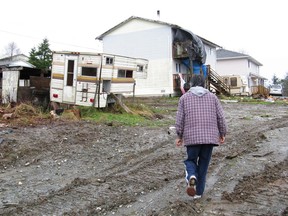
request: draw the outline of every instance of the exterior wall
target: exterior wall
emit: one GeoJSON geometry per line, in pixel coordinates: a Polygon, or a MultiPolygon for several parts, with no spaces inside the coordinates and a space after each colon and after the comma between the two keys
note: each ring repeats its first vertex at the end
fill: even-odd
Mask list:
{"type": "Polygon", "coordinates": [[[249,76],[248,63],[247,59],[236,59],[234,60],[218,60],[217,63],[216,69],[217,73],[221,76],[228,75],[232,75],[249,76]]]}
{"type": "Polygon", "coordinates": [[[205,44],[204,45],[206,52],[207,55],[205,65],[210,65],[210,67],[216,71],[217,58],[216,55],[216,48],[214,47],[209,46],[205,44]]]}
{"type": "Polygon", "coordinates": [[[103,38],[103,49],[104,53],[113,53],[121,55],[130,56],[148,59],[149,61],[147,79],[142,79],[136,78],[135,95],[137,96],[152,95],[166,95],[173,94],[173,81],[172,70],[173,66],[172,61],[172,35],[171,28],[168,26],[141,20],[131,20],[131,21],[122,26],[115,31],[103,38]]]}
{"type": "Polygon", "coordinates": [[[5,71],[5,70],[1,73],[3,73],[2,84],[2,103],[7,104],[5,103],[13,102],[17,102],[17,98],[18,84],[19,76],[20,72],[17,70],[11,70],[5,71]]]}
{"type": "Polygon", "coordinates": [[[250,61],[250,63],[249,72],[254,74],[259,75],[259,66],[255,64],[255,63],[250,61]]]}

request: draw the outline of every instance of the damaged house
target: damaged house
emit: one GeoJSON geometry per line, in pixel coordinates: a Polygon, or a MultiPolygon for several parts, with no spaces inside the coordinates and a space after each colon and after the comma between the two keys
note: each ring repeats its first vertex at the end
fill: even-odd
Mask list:
{"type": "MultiPolygon", "coordinates": [[[[133,16],[117,25],[95,38],[103,42],[103,53],[115,53],[120,55],[133,56],[138,56],[149,60],[147,79],[136,79],[135,96],[142,96],[181,95],[181,81],[188,82],[193,74],[203,73],[207,78],[207,85],[209,89],[213,82],[217,84],[216,89],[222,88],[219,83],[221,81],[214,70],[215,76],[211,79],[210,73],[216,66],[216,50],[219,46],[180,27],[180,26],[164,22],[133,16]]],[[[225,92],[229,92],[229,90],[223,88],[225,92]]]]}

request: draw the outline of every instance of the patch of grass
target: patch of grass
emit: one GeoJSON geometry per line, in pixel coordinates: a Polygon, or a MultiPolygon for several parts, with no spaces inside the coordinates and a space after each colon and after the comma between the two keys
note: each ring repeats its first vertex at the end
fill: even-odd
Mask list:
{"type": "Polygon", "coordinates": [[[275,104],[280,105],[288,105],[288,104],[287,100],[282,100],[268,101],[264,99],[258,99],[247,96],[232,96],[228,97],[223,95],[219,95],[218,98],[222,100],[237,100],[240,104],[241,102],[246,103],[256,104],[271,105],[275,104]]]}
{"type": "Polygon", "coordinates": [[[101,123],[114,123],[133,126],[144,124],[147,120],[148,119],[140,115],[134,114],[125,113],[117,112],[112,112],[106,109],[103,109],[103,110],[91,107],[80,107],[82,119],[92,120],[101,123]]]}
{"type": "Polygon", "coordinates": [[[82,119],[92,120],[101,123],[110,124],[110,123],[123,125],[134,126],[146,126],[157,127],[170,124],[171,121],[164,119],[160,112],[156,112],[155,109],[152,109],[148,106],[142,103],[127,103],[126,106],[134,113],[128,113],[123,110],[120,106],[116,104],[112,107],[99,109],[91,107],[81,107],[79,108],[81,112],[82,119]]]}
{"type": "MultiPolygon", "coordinates": [[[[93,107],[77,106],[77,108],[72,110],[65,110],[58,118],[65,121],[84,119],[106,124],[118,125],[139,126],[160,127],[174,124],[175,118],[166,118],[165,115],[169,115],[176,112],[179,98],[177,97],[157,97],[151,98],[137,99],[137,102],[131,100],[125,101],[125,105],[131,110],[131,113],[127,113],[121,106],[117,104],[104,108],[98,109],[93,107]]],[[[44,110],[40,107],[36,107],[28,103],[22,103],[12,107],[11,105],[1,107],[2,113],[13,113],[13,117],[8,119],[4,119],[0,122],[13,126],[31,126],[39,124],[44,124],[53,120],[49,110],[44,110]]]]}
{"type": "Polygon", "coordinates": [[[11,118],[4,120],[2,120],[3,122],[10,125],[11,126],[25,126],[37,124],[38,124],[44,121],[42,120],[49,119],[50,115],[46,112],[43,111],[43,108],[34,106],[30,103],[21,103],[14,106],[13,105],[9,104],[5,106],[4,105],[0,107],[1,111],[5,114],[12,114],[11,118]]]}

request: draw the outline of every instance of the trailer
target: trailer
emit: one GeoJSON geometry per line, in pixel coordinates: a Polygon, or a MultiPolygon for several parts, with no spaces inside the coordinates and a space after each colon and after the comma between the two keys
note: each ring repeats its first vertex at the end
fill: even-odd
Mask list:
{"type": "Polygon", "coordinates": [[[148,59],[130,57],[111,54],[101,53],[75,52],[61,51],[63,52],[53,52],[52,61],[51,81],[50,86],[50,101],[59,104],[90,106],[101,108],[105,107],[110,103],[116,102],[114,98],[121,95],[134,96],[135,91],[136,79],[147,79],[148,59]]]}
{"type": "Polygon", "coordinates": [[[222,77],[223,81],[226,85],[230,87],[230,94],[232,95],[236,95],[249,96],[250,94],[248,86],[248,78],[244,76],[236,75],[224,75],[220,77],[222,77]]]}

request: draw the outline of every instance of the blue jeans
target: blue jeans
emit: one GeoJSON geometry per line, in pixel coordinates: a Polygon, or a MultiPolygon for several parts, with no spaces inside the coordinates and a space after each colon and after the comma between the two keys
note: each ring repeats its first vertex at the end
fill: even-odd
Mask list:
{"type": "Polygon", "coordinates": [[[188,181],[193,174],[196,178],[196,194],[198,195],[202,195],[204,191],[205,187],[206,180],[206,176],[214,145],[208,144],[202,144],[200,145],[191,145],[186,147],[187,151],[187,158],[184,162],[186,170],[186,179],[187,183],[188,181]]]}

